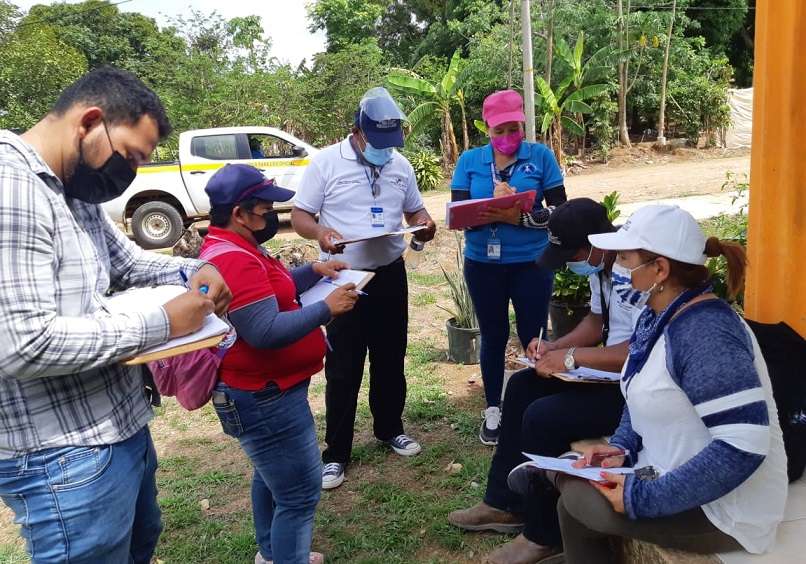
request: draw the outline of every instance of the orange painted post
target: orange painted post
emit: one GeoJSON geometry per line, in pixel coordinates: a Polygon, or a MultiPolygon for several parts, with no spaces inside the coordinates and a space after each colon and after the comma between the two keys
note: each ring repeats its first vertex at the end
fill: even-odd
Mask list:
{"type": "Polygon", "coordinates": [[[748,256],[749,266],[745,302],[747,318],[766,323],[785,322],[806,338],[806,59],[803,44],[806,39],[806,0],[759,0],[756,14],[753,125],[748,240],[748,256]]]}

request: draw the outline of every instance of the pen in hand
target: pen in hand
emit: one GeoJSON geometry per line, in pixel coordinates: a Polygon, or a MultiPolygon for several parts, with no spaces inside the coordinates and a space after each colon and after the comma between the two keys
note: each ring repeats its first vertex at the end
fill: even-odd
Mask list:
{"type": "MultiPolygon", "coordinates": [[[[188,278],[184,271],[180,269],[179,272],[180,276],[182,279],[185,285],[188,286],[189,282],[188,278]]],[[[204,294],[208,294],[209,287],[206,285],[202,285],[199,289],[200,293],[204,294]]]]}
{"type": "MultiPolygon", "coordinates": [[[[332,280],[328,279],[325,279],[324,282],[334,286],[336,287],[340,287],[342,286],[338,284],[332,280]]],[[[354,291],[358,294],[362,296],[367,296],[367,294],[361,290],[355,289],[354,291]]]]}

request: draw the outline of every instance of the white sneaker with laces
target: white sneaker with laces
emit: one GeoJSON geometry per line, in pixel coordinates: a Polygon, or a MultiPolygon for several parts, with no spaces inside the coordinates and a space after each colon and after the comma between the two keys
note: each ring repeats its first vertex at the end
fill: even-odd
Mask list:
{"type": "Polygon", "coordinates": [[[400,434],[387,442],[398,455],[405,456],[413,456],[420,453],[422,449],[420,444],[406,434],[400,434]]]}
{"type": "Polygon", "coordinates": [[[339,486],[344,482],[345,476],[345,464],[335,463],[328,463],[324,464],[322,474],[322,489],[328,490],[333,489],[339,486]]]}
{"type": "Polygon", "coordinates": [[[479,435],[480,440],[484,445],[489,446],[497,445],[501,419],[501,412],[499,407],[493,406],[483,411],[482,414],[483,420],[480,428],[479,435]]]}

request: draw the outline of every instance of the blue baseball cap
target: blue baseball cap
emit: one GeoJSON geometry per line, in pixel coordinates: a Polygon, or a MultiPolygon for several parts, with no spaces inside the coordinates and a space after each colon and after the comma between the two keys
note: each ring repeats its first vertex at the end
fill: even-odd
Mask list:
{"type": "Polygon", "coordinates": [[[365,135],[369,143],[377,149],[384,149],[392,147],[404,147],[404,138],[402,124],[406,117],[388,91],[382,87],[375,87],[365,93],[360,102],[356,121],[358,126],[365,135]]]}
{"type": "Polygon", "coordinates": [[[275,202],[285,202],[293,198],[294,192],[276,185],[273,179],[268,179],[255,167],[245,164],[227,164],[212,176],[205,188],[212,206],[232,205],[252,198],[275,202]]]}

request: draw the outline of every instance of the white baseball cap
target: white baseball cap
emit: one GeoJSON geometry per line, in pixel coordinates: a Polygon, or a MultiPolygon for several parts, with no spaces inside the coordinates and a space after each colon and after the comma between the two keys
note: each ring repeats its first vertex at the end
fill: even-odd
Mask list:
{"type": "Polygon", "coordinates": [[[637,210],[619,230],[613,233],[589,235],[588,239],[593,246],[600,249],[617,251],[628,250],[644,250],[688,264],[703,265],[706,260],[705,250],[706,238],[693,216],[677,206],[667,205],[648,205],[637,210]]]}

